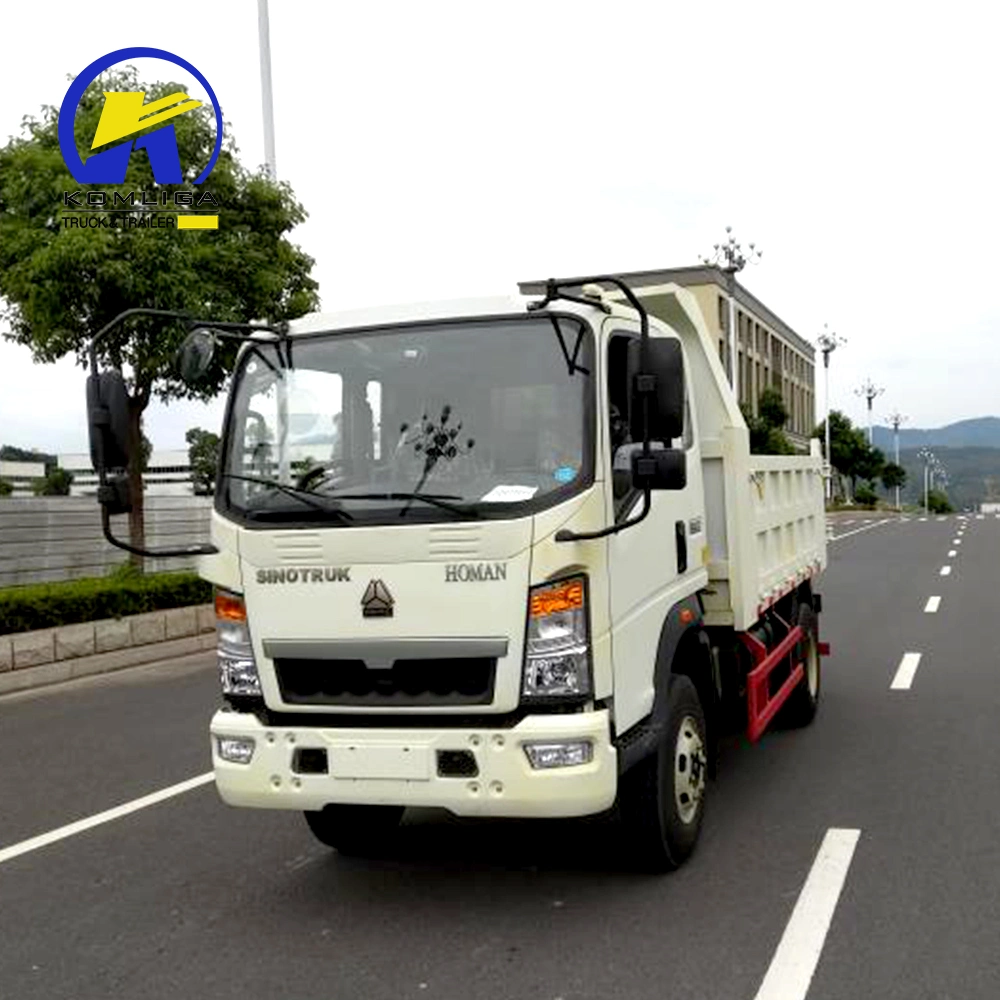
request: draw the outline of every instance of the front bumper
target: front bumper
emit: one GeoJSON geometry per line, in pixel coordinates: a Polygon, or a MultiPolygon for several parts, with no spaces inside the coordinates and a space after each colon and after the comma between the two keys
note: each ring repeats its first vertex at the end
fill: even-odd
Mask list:
{"type": "Polygon", "coordinates": [[[442,807],[459,816],[562,817],[590,815],[610,808],[616,796],[617,756],[611,741],[607,710],[561,715],[531,715],[512,728],[498,729],[483,726],[441,729],[413,728],[384,729],[265,726],[253,715],[220,709],[211,720],[211,743],[216,785],[223,801],[234,806],[312,811],[331,803],[442,807]],[[593,756],[589,764],[533,770],[523,749],[524,742],[592,740],[593,756]],[[474,777],[440,777],[437,772],[437,751],[469,750],[475,757],[479,773],[474,777]],[[325,748],[334,774],[302,774],[292,769],[296,749],[325,748]],[[233,763],[219,758],[217,737],[253,738],[256,747],[250,764],[233,763]]]}

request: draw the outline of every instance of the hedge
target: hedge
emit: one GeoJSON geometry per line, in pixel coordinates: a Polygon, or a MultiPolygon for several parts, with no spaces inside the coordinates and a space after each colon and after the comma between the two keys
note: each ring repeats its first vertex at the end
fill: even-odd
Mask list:
{"type": "Polygon", "coordinates": [[[209,603],[214,598],[212,585],[190,572],[178,572],[141,575],[126,571],[115,573],[105,578],[91,578],[56,583],[36,584],[0,589],[0,635],[119,617],[146,612],[209,603]]]}

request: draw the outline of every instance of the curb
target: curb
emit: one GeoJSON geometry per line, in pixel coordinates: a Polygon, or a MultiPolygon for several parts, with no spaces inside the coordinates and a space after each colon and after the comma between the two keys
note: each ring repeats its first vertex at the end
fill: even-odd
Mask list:
{"type": "Polygon", "coordinates": [[[215,648],[217,640],[215,634],[201,634],[59,661],[21,669],[0,674],[0,696],[11,693],[57,684],[77,678],[112,672],[215,648]]]}
{"type": "Polygon", "coordinates": [[[214,606],[210,604],[183,607],[13,634],[0,635],[0,695],[26,690],[213,649],[216,644],[214,606]]]}

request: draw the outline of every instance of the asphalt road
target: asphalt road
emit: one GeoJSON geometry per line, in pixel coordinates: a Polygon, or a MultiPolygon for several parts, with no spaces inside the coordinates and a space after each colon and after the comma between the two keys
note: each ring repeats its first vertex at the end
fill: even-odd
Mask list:
{"type": "MultiPolygon", "coordinates": [[[[299,815],[228,809],[209,784],[0,862],[0,1000],[123,998],[476,998],[753,1000],[782,942],[799,940],[787,930],[828,829],[860,830],[808,992],[810,1000],[1000,997],[1000,648],[997,638],[1000,519],[971,519],[963,521],[834,516],[821,627],[834,652],[824,663],[822,708],[811,728],[768,734],[757,747],[736,739],[726,745],[698,850],[682,871],[661,878],[620,871],[615,829],[602,822],[469,823],[430,812],[409,814],[390,859],[347,861],[315,843],[299,815]],[[908,688],[898,670],[906,653],[921,654],[908,688]],[[924,611],[932,596],[941,597],[937,612],[924,611]]],[[[200,657],[0,700],[0,860],[4,848],[208,771],[207,723],[218,699],[211,657],[200,657]]]]}

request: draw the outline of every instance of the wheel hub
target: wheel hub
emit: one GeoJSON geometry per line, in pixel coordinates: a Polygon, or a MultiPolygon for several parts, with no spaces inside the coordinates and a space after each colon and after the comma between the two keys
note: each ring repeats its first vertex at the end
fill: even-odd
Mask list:
{"type": "Polygon", "coordinates": [[[679,728],[675,750],[674,785],[675,801],[678,814],[682,822],[691,823],[696,817],[705,788],[707,764],[704,745],[696,722],[692,716],[685,716],[679,728]]]}

